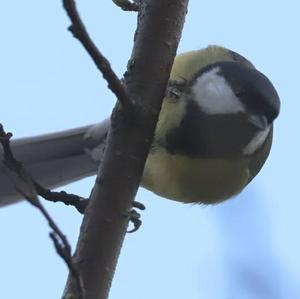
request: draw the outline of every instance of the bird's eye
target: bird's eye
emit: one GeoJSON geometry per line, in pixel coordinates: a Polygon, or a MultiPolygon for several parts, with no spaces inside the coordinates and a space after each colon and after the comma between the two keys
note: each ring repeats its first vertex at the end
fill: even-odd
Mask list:
{"type": "Polygon", "coordinates": [[[234,91],[236,92],[234,92],[237,97],[242,97],[244,95],[244,91],[241,89],[237,90],[234,91]]]}
{"type": "Polygon", "coordinates": [[[186,86],[186,80],[184,79],[178,79],[180,80],[175,80],[169,81],[166,93],[166,95],[172,99],[176,100],[180,97],[184,90],[186,86]]]}
{"type": "Polygon", "coordinates": [[[180,97],[182,93],[182,89],[181,91],[180,88],[174,86],[172,87],[168,87],[167,90],[166,95],[171,99],[176,100],[180,97]]]}
{"type": "Polygon", "coordinates": [[[171,87],[170,94],[173,95],[175,97],[179,97],[181,94],[181,90],[179,88],[173,87],[172,89],[171,87]]]}

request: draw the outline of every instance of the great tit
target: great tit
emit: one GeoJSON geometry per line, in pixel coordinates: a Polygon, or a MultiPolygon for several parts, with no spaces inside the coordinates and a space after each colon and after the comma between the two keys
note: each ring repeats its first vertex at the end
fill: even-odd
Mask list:
{"type": "Polygon", "coordinates": [[[145,166],[142,182],[143,186],[163,197],[187,203],[217,203],[229,198],[241,192],[246,185],[252,180],[261,169],[269,154],[272,141],[273,121],[278,115],[280,107],[280,101],[277,93],[271,82],[246,59],[240,55],[222,47],[210,46],[202,50],[189,52],[179,55],[175,59],[171,73],[166,96],[163,101],[152,147],[145,166]]]}
{"type": "MultiPolygon", "coordinates": [[[[280,107],[280,101],[277,93],[271,82],[246,59],[235,52],[219,46],[210,46],[201,50],[184,53],[176,57],[173,65],[150,152],[146,162],[141,183],[143,187],[165,198],[188,203],[202,203],[207,204],[220,202],[237,194],[252,180],[261,169],[269,154],[272,142],[273,122],[278,115],[280,107]]],[[[95,173],[103,157],[106,137],[109,126],[109,119],[99,124],[57,133],[13,141],[12,145],[17,157],[22,161],[36,179],[47,187],[56,187],[95,173]]],[[[0,205],[7,204],[20,199],[2,172],[0,166],[0,205]]]]}

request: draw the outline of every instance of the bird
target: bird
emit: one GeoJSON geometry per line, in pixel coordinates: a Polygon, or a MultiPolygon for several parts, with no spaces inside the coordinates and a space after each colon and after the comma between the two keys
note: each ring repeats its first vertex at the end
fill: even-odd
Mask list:
{"type": "MultiPolygon", "coordinates": [[[[219,203],[237,195],[252,181],[262,168],[270,153],[273,134],[273,123],[280,111],[280,98],[272,82],[246,58],[234,51],[220,46],[209,46],[203,49],[183,53],[176,56],[173,64],[151,146],[145,165],[141,181],[141,186],[164,198],[186,203],[213,204],[219,203]]],[[[48,188],[57,187],[96,173],[103,157],[110,120],[106,119],[101,123],[56,133],[18,139],[11,143],[15,155],[41,184],[48,188]]],[[[20,197],[0,169],[0,206],[19,201],[20,197]]]]}

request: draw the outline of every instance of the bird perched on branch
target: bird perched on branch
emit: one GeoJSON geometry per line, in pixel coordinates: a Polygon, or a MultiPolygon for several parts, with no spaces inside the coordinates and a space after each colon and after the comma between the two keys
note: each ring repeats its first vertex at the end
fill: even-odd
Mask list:
{"type": "MultiPolygon", "coordinates": [[[[241,192],[260,170],[268,157],[272,142],[273,122],[278,115],[280,107],[280,101],[277,93],[271,82],[246,59],[235,52],[218,46],[210,46],[202,50],[187,52],[177,56],[174,62],[158,121],[152,146],[146,162],[141,183],[142,186],[165,198],[187,203],[203,203],[207,204],[221,202],[241,192]]],[[[53,188],[96,173],[99,164],[103,157],[106,137],[109,126],[109,119],[102,123],[58,133],[16,140],[11,143],[16,156],[42,185],[53,188]]],[[[3,173],[0,173],[0,205],[11,203],[20,199],[3,173]]]]}

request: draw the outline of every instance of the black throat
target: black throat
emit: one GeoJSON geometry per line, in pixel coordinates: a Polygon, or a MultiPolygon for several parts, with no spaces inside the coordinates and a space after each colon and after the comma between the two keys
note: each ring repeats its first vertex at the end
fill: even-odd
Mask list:
{"type": "Polygon", "coordinates": [[[164,142],[157,141],[162,145],[172,154],[178,154],[193,157],[222,158],[235,158],[240,156],[244,156],[243,150],[255,135],[258,132],[247,122],[245,114],[241,113],[231,114],[223,114],[209,115],[203,112],[197,104],[193,101],[189,101],[186,108],[187,110],[179,126],[168,133],[164,142]]]}

